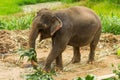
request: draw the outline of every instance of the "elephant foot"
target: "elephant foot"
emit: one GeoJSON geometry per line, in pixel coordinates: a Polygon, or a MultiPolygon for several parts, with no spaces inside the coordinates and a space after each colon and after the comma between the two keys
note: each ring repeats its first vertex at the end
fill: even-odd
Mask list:
{"type": "Polygon", "coordinates": [[[55,71],[59,71],[63,70],[63,66],[57,66],[53,68],[52,66],[52,68],[46,67],[43,68],[43,71],[48,72],[55,71]]]}
{"type": "Polygon", "coordinates": [[[63,67],[60,67],[56,66],[55,68],[56,69],[54,70],[58,72],[63,70],[63,67]]]}
{"type": "Polygon", "coordinates": [[[80,59],[72,59],[72,61],[73,65],[75,63],[79,63],[80,61],[80,59]]]}
{"type": "Polygon", "coordinates": [[[44,66],[43,71],[48,72],[52,71],[51,70],[50,68],[46,67],[45,68],[44,66]]]}
{"type": "Polygon", "coordinates": [[[94,59],[89,59],[87,63],[90,64],[94,64],[94,59]]]}

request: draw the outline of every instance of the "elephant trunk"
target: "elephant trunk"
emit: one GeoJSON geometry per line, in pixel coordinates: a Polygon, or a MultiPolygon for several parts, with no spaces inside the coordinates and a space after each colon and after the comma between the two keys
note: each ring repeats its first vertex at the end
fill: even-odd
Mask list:
{"type": "Polygon", "coordinates": [[[38,37],[39,31],[37,28],[38,27],[32,26],[31,29],[29,37],[29,48],[34,48],[35,49],[36,38],[38,37]]]}

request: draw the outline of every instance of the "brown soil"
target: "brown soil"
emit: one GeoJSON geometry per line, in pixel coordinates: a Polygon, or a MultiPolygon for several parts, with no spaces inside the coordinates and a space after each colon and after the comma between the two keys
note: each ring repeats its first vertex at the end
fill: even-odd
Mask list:
{"type": "MultiPolygon", "coordinates": [[[[67,47],[65,51],[63,53],[63,63],[64,67],[63,71],[57,72],[57,76],[53,76],[55,80],[71,80],[74,78],[79,76],[82,77],[88,74],[93,74],[97,76],[100,76],[110,74],[112,73],[112,69],[111,64],[113,64],[117,65],[120,63],[120,59],[115,55],[116,51],[117,48],[120,47],[120,35],[107,34],[103,33],[105,34],[102,34],[99,42],[97,46],[95,59],[95,63],[93,64],[87,64],[88,55],[89,51],[89,47],[88,46],[84,47],[81,48],[82,57],[81,58],[81,62],[79,63],[74,64],[70,63],[73,55],[72,47],[68,46],[67,47]]],[[[23,63],[19,63],[19,54],[14,54],[16,50],[17,50],[22,47],[27,48],[28,44],[28,36],[29,32],[28,30],[24,30],[20,31],[20,30],[13,31],[1,30],[0,33],[0,80],[25,80],[25,75],[32,72],[32,68],[30,67],[29,66],[30,63],[26,61],[28,59],[26,58],[22,61],[21,62],[23,63]]],[[[37,39],[37,46],[36,44],[37,50],[36,48],[38,55],[37,57],[40,65],[43,65],[50,51],[51,47],[51,40],[50,39],[44,40],[41,42],[39,44],[37,39]]]]}

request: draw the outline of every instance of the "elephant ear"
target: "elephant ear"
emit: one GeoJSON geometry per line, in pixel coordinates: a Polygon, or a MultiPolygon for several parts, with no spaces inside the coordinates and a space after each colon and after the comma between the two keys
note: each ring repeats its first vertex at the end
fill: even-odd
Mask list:
{"type": "Polygon", "coordinates": [[[54,16],[52,19],[52,23],[53,23],[51,27],[51,31],[49,32],[51,32],[51,36],[53,36],[55,32],[59,30],[62,26],[62,22],[58,17],[54,16]]]}

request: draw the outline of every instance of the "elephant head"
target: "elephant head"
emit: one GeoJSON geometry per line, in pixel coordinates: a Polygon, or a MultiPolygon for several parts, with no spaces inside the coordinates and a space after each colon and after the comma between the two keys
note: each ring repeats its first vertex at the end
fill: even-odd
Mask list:
{"type": "Polygon", "coordinates": [[[31,48],[35,48],[35,43],[36,39],[40,33],[40,40],[53,36],[55,32],[61,28],[62,26],[62,21],[56,16],[55,15],[51,10],[47,9],[41,9],[41,10],[37,12],[37,14],[32,23],[31,29],[29,37],[29,47],[31,48]]]}

